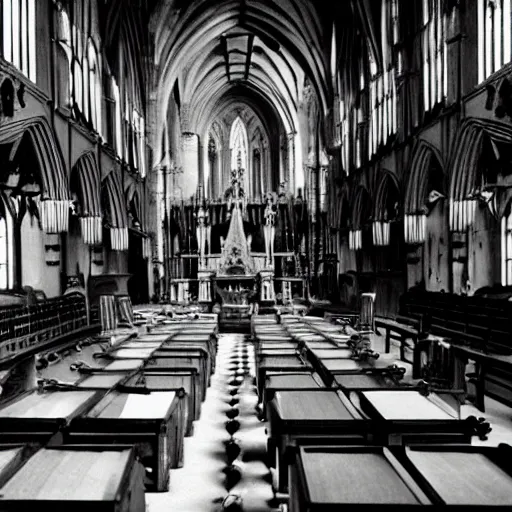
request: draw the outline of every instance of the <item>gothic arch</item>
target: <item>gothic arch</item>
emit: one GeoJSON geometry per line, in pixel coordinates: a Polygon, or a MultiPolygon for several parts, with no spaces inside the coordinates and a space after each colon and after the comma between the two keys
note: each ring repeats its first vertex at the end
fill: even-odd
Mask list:
{"type": "Polygon", "coordinates": [[[399,216],[400,200],[401,200],[400,187],[397,176],[392,172],[388,170],[384,170],[381,174],[380,180],[376,190],[373,208],[373,224],[372,228],[373,240],[374,245],[381,246],[387,246],[390,242],[390,223],[397,220],[399,216]]]}
{"type": "Polygon", "coordinates": [[[450,212],[450,230],[455,231],[463,231],[473,222],[477,201],[475,194],[479,192],[481,177],[479,166],[479,159],[482,152],[483,145],[486,138],[494,145],[502,143],[509,144],[512,139],[512,125],[487,119],[469,118],[462,123],[454,144],[454,149],[450,163],[451,174],[450,187],[450,198],[452,205],[450,212]]]}
{"type": "Polygon", "coordinates": [[[444,197],[445,191],[445,175],[441,155],[437,148],[421,138],[414,149],[408,178],[405,191],[404,204],[404,231],[406,243],[424,243],[426,234],[426,226],[427,204],[429,200],[429,193],[437,191],[437,198],[431,198],[434,202],[439,198],[444,197]]]}
{"type": "Polygon", "coordinates": [[[69,216],[69,202],[70,198],[68,178],[65,170],[63,157],[52,129],[45,117],[33,117],[28,119],[16,121],[0,127],[0,144],[10,144],[19,143],[23,137],[28,137],[34,149],[38,165],[38,171],[42,185],[40,207],[40,217],[43,230],[48,233],[58,233],[68,230],[69,216]]]}

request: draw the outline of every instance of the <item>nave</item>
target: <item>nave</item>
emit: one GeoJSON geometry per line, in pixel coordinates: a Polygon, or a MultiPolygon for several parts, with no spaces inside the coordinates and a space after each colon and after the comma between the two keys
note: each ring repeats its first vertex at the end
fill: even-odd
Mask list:
{"type": "Polygon", "coordinates": [[[268,469],[265,463],[266,443],[265,424],[258,419],[256,408],[258,399],[253,381],[255,374],[254,349],[246,334],[219,334],[216,370],[201,408],[201,417],[195,423],[193,437],[185,439],[185,461],[182,469],[171,470],[171,492],[163,494],[147,494],[148,511],[171,510],[181,510],[186,512],[218,510],[219,506],[229,495],[242,497],[244,510],[257,512],[271,510],[269,503],[273,496],[272,489],[268,478],[268,469]],[[231,437],[226,428],[231,414],[238,414],[232,420],[239,423],[238,429],[231,437]],[[235,467],[232,473],[225,472],[233,463],[235,467]],[[236,472],[236,467],[241,470],[241,479],[236,472]],[[227,444],[232,441],[231,453],[227,444]]]}
{"type": "Polygon", "coordinates": [[[512,0],[5,0],[0,1],[0,512],[51,505],[54,510],[101,508],[126,511],[249,510],[312,511],[370,506],[510,507],[510,442],[512,397],[512,0]]]}
{"type": "Polygon", "coordinates": [[[326,318],[300,315],[260,315],[252,317],[250,333],[220,333],[216,315],[175,313],[170,307],[146,306],[135,308],[135,325],[82,339],[37,355],[33,362],[37,389],[11,390],[12,396],[0,408],[0,454],[5,462],[0,469],[1,509],[10,511],[45,502],[60,511],[76,505],[80,511],[99,501],[110,510],[146,511],[179,510],[183,512],[331,510],[333,506],[370,504],[375,507],[407,505],[407,509],[425,505],[470,506],[475,509],[509,507],[512,503],[509,445],[512,441],[512,425],[507,408],[488,398],[485,416],[457,389],[448,390],[414,377],[412,364],[402,361],[398,343],[387,353],[384,338],[326,318]],[[99,464],[104,468],[98,478],[99,464]]]}

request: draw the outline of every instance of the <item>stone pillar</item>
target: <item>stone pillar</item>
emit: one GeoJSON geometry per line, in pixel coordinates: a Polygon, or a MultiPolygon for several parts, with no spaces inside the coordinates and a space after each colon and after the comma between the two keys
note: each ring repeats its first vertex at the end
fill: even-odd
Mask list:
{"type": "Polygon", "coordinates": [[[295,155],[295,139],[296,133],[292,132],[288,134],[288,189],[290,193],[295,193],[295,164],[296,160],[295,155]]]}
{"type": "Polygon", "coordinates": [[[164,194],[164,174],[165,170],[161,168],[155,168],[147,177],[148,182],[149,196],[148,207],[149,211],[148,220],[148,230],[152,235],[152,252],[151,256],[152,266],[152,283],[149,290],[159,297],[164,291],[164,234],[163,224],[164,216],[164,203],[165,199],[164,194]]]}

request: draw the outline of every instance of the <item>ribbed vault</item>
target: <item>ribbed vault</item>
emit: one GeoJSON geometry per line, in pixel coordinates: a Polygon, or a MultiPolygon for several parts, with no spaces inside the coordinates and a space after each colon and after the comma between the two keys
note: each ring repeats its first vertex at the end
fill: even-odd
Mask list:
{"type": "MultiPolygon", "coordinates": [[[[282,0],[276,3],[264,0],[195,0],[190,2],[162,0],[152,15],[152,30],[155,36],[155,52],[158,65],[157,91],[158,117],[155,136],[159,137],[165,126],[165,114],[173,90],[178,82],[182,105],[186,105],[187,116],[184,122],[187,131],[204,134],[221,109],[227,107],[230,101],[244,89],[244,96],[253,99],[252,107],[256,111],[256,103],[273,112],[273,124],[277,116],[283,133],[298,132],[297,112],[305,76],[309,77],[318,98],[321,111],[327,112],[329,86],[325,31],[319,5],[301,0],[282,0]]],[[[262,124],[266,124],[266,116],[261,115],[262,124]]],[[[155,154],[155,161],[159,161],[161,155],[155,154]]]]}

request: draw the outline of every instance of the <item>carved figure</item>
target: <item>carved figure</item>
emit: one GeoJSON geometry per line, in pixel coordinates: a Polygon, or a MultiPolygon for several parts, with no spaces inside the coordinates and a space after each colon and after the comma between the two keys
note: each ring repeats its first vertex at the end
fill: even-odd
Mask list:
{"type": "Polygon", "coordinates": [[[266,201],[266,207],[264,213],[265,224],[264,227],[265,247],[266,255],[266,266],[273,266],[274,241],[275,235],[275,218],[277,213],[275,205],[273,204],[273,200],[272,196],[268,193],[266,201]]]}

